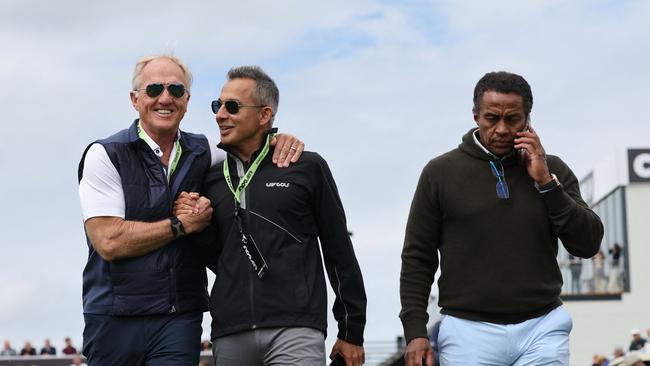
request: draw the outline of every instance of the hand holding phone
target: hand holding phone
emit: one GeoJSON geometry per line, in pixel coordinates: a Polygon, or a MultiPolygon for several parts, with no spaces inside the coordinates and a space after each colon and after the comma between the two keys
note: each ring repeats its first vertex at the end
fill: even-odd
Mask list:
{"type": "MultiPolygon", "coordinates": [[[[526,149],[517,149],[517,155],[518,161],[520,165],[525,166],[526,164],[527,157],[527,153],[526,149]]],[[[525,124],[523,128],[520,132],[528,132],[529,130],[530,123],[530,119],[526,119],[526,120],[525,124]]]]}
{"type": "Polygon", "coordinates": [[[528,174],[538,185],[542,185],[548,182],[551,178],[551,174],[547,162],[546,153],[542,144],[539,135],[528,120],[523,130],[517,133],[517,135],[524,135],[517,138],[515,146],[525,147],[525,149],[518,149],[522,166],[526,168],[528,174]],[[525,152],[519,152],[523,150],[525,152]]]}
{"type": "Polygon", "coordinates": [[[336,355],[332,361],[330,362],[329,366],[346,366],[345,360],[341,354],[336,354],[336,355]]]}

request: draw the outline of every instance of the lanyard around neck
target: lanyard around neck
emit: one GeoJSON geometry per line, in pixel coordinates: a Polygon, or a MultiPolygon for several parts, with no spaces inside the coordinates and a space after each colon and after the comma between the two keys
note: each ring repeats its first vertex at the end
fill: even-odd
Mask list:
{"type": "MultiPolygon", "coordinates": [[[[182,148],[180,142],[177,137],[174,142],[174,149],[169,157],[173,156],[173,159],[167,170],[167,180],[169,180],[176,168],[180,159],[182,152],[182,148]]],[[[149,145],[153,144],[157,145],[146,133],[141,126],[140,120],[137,125],[138,135],[141,139],[145,141],[149,145]]]]}
{"type": "Polygon", "coordinates": [[[268,134],[266,140],[266,141],[260,153],[254,161],[246,172],[244,176],[240,181],[236,189],[233,186],[229,171],[228,160],[227,154],[223,164],[223,173],[227,184],[234,196],[236,203],[239,204],[240,200],[241,192],[247,187],[262,161],[268,153],[270,148],[270,142],[273,136],[272,134],[268,134]]]}

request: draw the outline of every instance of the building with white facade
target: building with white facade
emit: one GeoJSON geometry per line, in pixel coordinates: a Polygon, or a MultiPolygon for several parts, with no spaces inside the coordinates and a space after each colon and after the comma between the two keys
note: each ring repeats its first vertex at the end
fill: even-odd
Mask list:
{"type": "Polygon", "coordinates": [[[570,341],[571,365],[591,365],[593,354],[604,354],[611,358],[615,346],[621,346],[627,349],[631,340],[630,329],[639,328],[645,337],[645,330],[650,328],[650,149],[630,149],[624,154],[614,156],[599,165],[580,182],[584,199],[589,202],[602,219],[605,229],[600,254],[591,259],[581,260],[572,257],[561,248],[558,258],[564,279],[563,298],[566,307],[573,316],[574,325],[570,341]]]}

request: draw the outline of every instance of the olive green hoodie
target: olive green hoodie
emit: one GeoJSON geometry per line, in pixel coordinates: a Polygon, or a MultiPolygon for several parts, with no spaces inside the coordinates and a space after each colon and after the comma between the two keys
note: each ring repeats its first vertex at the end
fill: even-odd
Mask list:
{"type": "Polygon", "coordinates": [[[556,174],[562,185],[548,192],[539,193],[524,167],[518,163],[514,153],[501,159],[483,150],[474,140],[474,129],[465,134],[459,147],[432,160],[423,169],[412,203],[406,228],[402,259],[400,290],[402,309],[400,314],[407,342],[416,337],[426,337],[427,303],[436,271],[440,266],[439,291],[439,304],[442,313],[466,319],[504,324],[518,323],[547,313],[561,304],[559,296],[562,284],[562,278],[556,259],[558,248],[558,237],[571,255],[587,258],[593,256],[599,249],[603,233],[603,226],[598,216],[590,210],[580,195],[578,182],[574,174],[560,158],[548,154],[547,161],[550,172],[556,174]],[[490,170],[489,160],[500,160],[510,194],[510,199],[500,199],[496,192],[497,179],[490,170]]]}

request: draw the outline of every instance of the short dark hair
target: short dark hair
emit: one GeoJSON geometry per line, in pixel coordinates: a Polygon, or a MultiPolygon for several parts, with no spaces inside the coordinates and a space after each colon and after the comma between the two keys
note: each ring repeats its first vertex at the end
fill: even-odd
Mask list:
{"type": "Polygon", "coordinates": [[[256,86],[252,93],[252,97],[258,105],[259,104],[266,105],[271,107],[273,111],[272,122],[277,112],[279,101],[279,91],[277,86],[271,77],[263,71],[261,67],[253,65],[232,67],[228,72],[227,76],[229,81],[239,78],[253,79],[256,83],[256,86]]]}
{"type": "Polygon", "coordinates": [[[486,73],[477,83],[474,90],[473,101],[474,105],[472,110],[474,114],[479,114],[480,104],[483,94],[487,91],[493,91],[506,94],[510,93],[514,93],[521,96],[523,100],[523,106],[526,119],[528,119],[533,105],[533,98],[530,86],[524,78],[520,75],[503,71],[486,73]]]}

